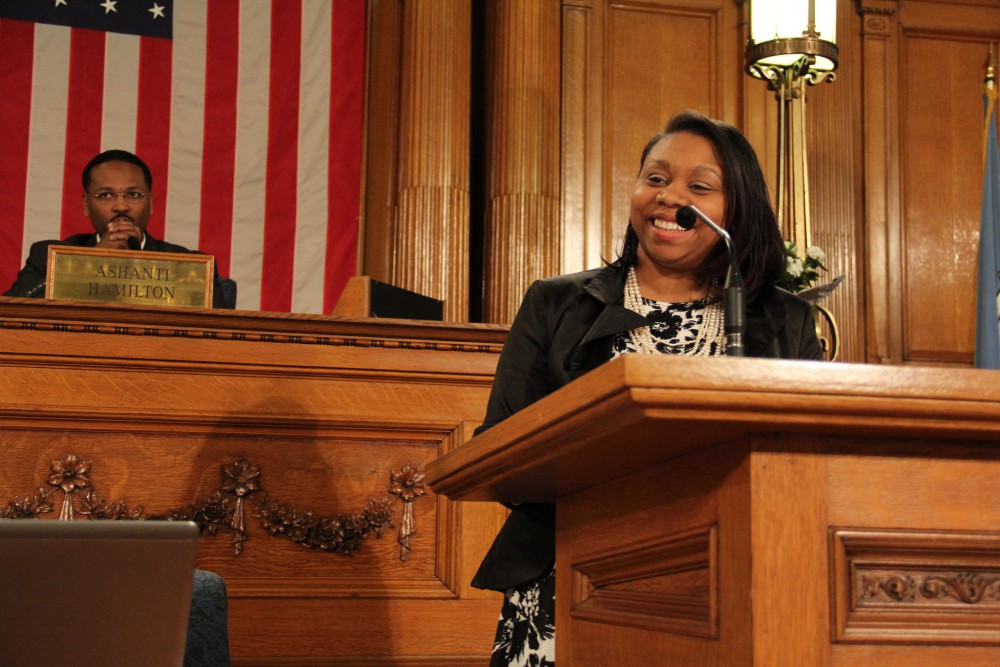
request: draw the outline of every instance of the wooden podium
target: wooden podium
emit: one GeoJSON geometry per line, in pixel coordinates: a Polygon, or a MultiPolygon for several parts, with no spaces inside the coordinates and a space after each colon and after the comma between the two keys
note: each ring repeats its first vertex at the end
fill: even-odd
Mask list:
{"type": "Polygon", "coordinates": [[[764,665],[768,666],[996,664],[1000,648],[1000,376],[997,372],[748,359],[648,358],[630,355],[609,363],[427,465],[427,479],[436,492],[454,499],[557,502],[557,657],[561,665],[764,665]]]}

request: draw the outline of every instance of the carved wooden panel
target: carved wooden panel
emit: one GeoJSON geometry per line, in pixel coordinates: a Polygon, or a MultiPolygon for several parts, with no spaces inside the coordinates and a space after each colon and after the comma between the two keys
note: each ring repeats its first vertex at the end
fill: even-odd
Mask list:
{"type": "Polygon", "coordinates": [[[1000,643],[1000,533],[963,531],[920,531],[830,528],[831,586],[833,597],[832,639],[837,642],[856,643],[955,644],[962,643],[1000,643]]]}
{"type": "Polygon", "coordinates": [[[143,308],[0,299],[0,515],[20,514],[39,492],[55,491],[43,520],[60,514],[64,492],[49,482],[88,481],[72,493],[78,520],[86,520],[86,512],[195,517],[205,528],[199,548],[199,566],[225,576],[230,598],[230,640],[235,664],[486,664],[500,602],[498,594],[471,589],[468,582],[503,518],[499,505],[467,508],[421,488],[419,476],[431,460],[466,441],[482,417],[504,331],[499,327],[297,315],[143,308]],[[52,462],[74,454],[90,465],[64,463],[57,475],[52,462]],[[233,529],[241,511],[246,529],[233,529]]]}
{"type": "Polygon", "coordinates": [[[717,526],[710,525],[699,529],[633,544],[627,547],[603,552],[572,562],[573,590],[570,613],[574,619],[713,638],[718,636],[719,599],[717,564],[717,526]]]}

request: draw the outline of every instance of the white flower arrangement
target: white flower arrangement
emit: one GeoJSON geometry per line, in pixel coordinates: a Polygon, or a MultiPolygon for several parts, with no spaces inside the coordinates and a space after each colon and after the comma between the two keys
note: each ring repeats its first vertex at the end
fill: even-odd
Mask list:
{"type": "Polygon", "coordinates": [[[784,273],[775,284],[795,294],[813,286],[814,282],[820,277],[820,272],[828,270],[825,264],[826,256],[824,251],[818,246],[813,245],[806,248],[804,258],[800,256],[797,245],[793,242],[785,240],[785,247],[786,263],[784,273]]]}

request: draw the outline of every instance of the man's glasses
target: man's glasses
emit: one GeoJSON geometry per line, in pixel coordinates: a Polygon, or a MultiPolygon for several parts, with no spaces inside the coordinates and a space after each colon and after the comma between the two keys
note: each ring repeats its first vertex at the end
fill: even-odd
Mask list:
{"type": "Polygon", "coordinates": [[[150,193],[141,191],[130,190],[123,192],[100,192],[96,194],[88,194],[87,196],[99,203],[104,204],[111,204],[117,201],[120,196],[128,203],[139,203],[143,201],[148,197],[150,193]]]}

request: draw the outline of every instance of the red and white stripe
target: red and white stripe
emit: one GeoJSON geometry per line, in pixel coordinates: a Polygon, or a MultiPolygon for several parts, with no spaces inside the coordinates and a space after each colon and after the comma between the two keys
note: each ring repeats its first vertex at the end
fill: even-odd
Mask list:
{"type": "Polygon", "coordinates": [[[153,214],[148,228],[154,236],[214,255],[221,273],[238,281],[240,309],[328,313],[355,269],[360,191],[365,19],[365,0],[175,0],[172,41],[0,19],[0,128],[6,148],[0,154],[0,291],[12,282],[32,242],[92,230],[82,213],[80,173],[90,156],[117,147],[135,152],[150,165],[154,178],[153,214]]]}

